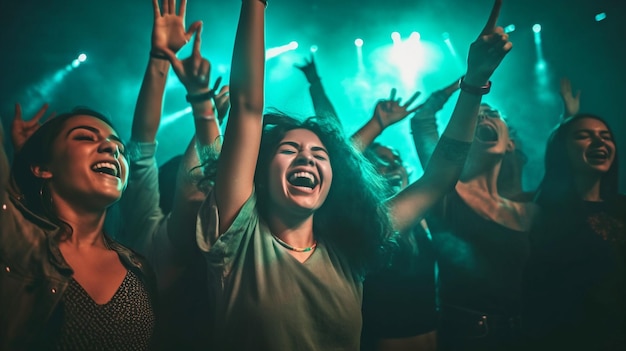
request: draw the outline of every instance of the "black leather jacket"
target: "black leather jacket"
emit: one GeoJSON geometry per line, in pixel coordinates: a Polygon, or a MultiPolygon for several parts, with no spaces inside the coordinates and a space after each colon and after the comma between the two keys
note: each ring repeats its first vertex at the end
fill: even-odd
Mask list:
{"type": "MultiPolygon", "coordinates": [[[[10,188],[5,192],[0,191],[1,196],[0,201],[0,350],[30,350],[46,348],[44,344],[59,326],[55,313],[73,272],[63,258],[54,238],[60,228],[28,211],[22,204],[16,192],[10,188]]],[[[107,238],[109,246],[117,252],[124,265],[142,279],[151,295],[154,307],[156,305],[156,286],[154,274],[143,259],[132,251],[107,238]]]]}

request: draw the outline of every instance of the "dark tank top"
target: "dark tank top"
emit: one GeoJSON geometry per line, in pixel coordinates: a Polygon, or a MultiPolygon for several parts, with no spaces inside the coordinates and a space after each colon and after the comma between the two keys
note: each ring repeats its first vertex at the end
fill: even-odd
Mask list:
{"type": "Polygon", "coordinates": [[[529,255],[529,233],[514,230],[482,217],[467,205],[457,192],[453,191],[445,198],[443,212],[428,219],[433,239],[439,274],[439,305],[444,307],[447,305],[496,315],[513,316],[520,314],[521,294],[523,270],[529,255]]]}

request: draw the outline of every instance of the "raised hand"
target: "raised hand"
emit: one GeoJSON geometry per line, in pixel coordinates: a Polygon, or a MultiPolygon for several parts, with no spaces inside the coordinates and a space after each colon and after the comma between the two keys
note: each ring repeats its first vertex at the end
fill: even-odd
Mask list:
{"type": "MultiPolygon", "coordinates": [[[[229,85],[224,85],[214,97],[214,101],[217,113],[218,123],[221,125],[228,112],[230,108],[230,98],[229,85]]],[[[220,84],[215,84],[214,91],[216,91],[220,84]]],[[[215,81],[218,82],[219,78],[215,81]]]]}
{"type": "Polygon", "coordinates": [[[560,95],[563,101],[564,105],[564,118],[574,115],[579,112],[580,106],[580,101],[581,91],[577,90],[576,94],[574,96],[572,93],[571,81],[567,77],[563,77],[560,82],[560,95]]]}
{"type": "Polygon", "coordinates": [[[313,55],[312,54],[309,61],[305,59],[304,64],[300,65],[293,65],[297,68],[303,72],[306,78],[309,83],[313,83],[318,81],[320,80],[319,76],[317,72],[316,66],[313,55]]]}
{"type": "Polygon", "coordinates": [[[477,39],[471,44],[468,57],[468,66],[467,73],[464,79],[465,83],[477,87],[485,85],[495,70],[512,47],[512,43],[508,40],[508,36],[501,27],[496,26],[497,21],[502,3],[502,0],[495,0],[490,16],[485,26],[477,39]]]}
{"type": "Polygon", "coordinates": [[[386,100],[380,100],[375,107],[374,116],[380,125],[381,128],[384,129],[389,126],[400,121],[413,112],[421,108],[423,104],[417,106],[411,109],[408,107],[422,94],[419,91],[415,93],[401,106],[401,99],[396,99],[396,90],[394,87],[391,91],[390,99],[386,100]]]}
{"type": "Polygon", "coordinates": [[[185,28],[185,24],[186,0],[181,0],[180,6],[178,15],[176,12],[176,0],[162,0],[162,9],[160,9],[158,0],[152,0],[154,12],[154,23],[152,35],[152,42],[151,55],[170,59],[188,42],[201,25],[201,22],[194,22],[186,32],[185,28]]]}
{"type": "Polygon", "coordinates": [[[201,49],[201,37],[202,25],[199,25],[195,34],[192,54],[188,58],[181,60],[174,55],[169,57],[173,69],[182,84],[186,87],[187,93],[193,95],[203,93],[209,91],[210,66],[210,62],[201,56],[200,47],[201,49]]]}
{"type": "MultiPolygon", "coordinates": [[[[21,105],[18,103],[15,104],[15,111],[14,118],[11,125],[11,133],[13,146],[15,151],[19,151],[30,136],[38,130],[42,123],[40,123],[48,108],[48,104],[44,104],[38,111],[33,118],[27,121],[23,119],[21,105]]],[[[50,118],[54,117],[55,113],[54,112],[48,117],[50,118]]]]}

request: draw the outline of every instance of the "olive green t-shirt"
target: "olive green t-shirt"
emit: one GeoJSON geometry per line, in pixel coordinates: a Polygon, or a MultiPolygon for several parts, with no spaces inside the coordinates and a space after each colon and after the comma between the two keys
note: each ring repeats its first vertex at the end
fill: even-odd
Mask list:
{"type": "Polygon", "coordinates": [[[214,333],[216,350],[358,350],[361,328],[362,279],[350,269],[347,261],[327,243],[320,241],[311,256],[303,264],[289,254],[288,250],[276,242],[268,228],[259,218],[256,208],[256,196],[254,193],[247,201],[226,233],[216,239],[218,224],[217,210],[210,195],[202,210],[198,222],[198,245],[204,251],[210,274],[210,287],[215,298],[216,308],[214,333]]]}

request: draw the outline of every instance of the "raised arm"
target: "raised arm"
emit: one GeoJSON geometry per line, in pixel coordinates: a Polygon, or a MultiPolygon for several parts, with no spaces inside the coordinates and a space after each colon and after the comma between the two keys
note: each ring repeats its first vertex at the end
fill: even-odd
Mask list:
{"type": "Polygon", "coordinates": [[[154,21],[151,37],[152,37],[149,61],[138,96],[131,134],[130,153],[130,169],[128,186],[120,202],[122,219],[124,224],[121,240],[138,251],[150,257],[155,244],[154,240],[161,222],[164,216],[159,206],[158,173],[155,156],[156,148],[156,134],[160,124],[165,86],[170,63],[168,59],[175,56],[177,51],[185,45],[191,37],[201,26],[200,22],[194,23],[187,32],[184,26],[186,0],[181,1],[177,15],[176,0],[164,0],[162,9],[157,0],[152,0],[154,21]]]}
{"type": "MultiPolygon", "coordinates": [[[[22,147],[28,138],[39,129],[48,108],[48,103],[44,104],[31,119],[27,121],[23,119],[22,109],[20,103],[15,103],[15,113],[11,125],[11,133],[14,152],[17,153],[22,147]]],[[[47,119],[53,118],[56,113],[52,112],[47,119]]]]}
{"type": "Polygon", "coordinates": [[[191,103],[195,126],[196,134],[187,148],[178,171],[173,206],[168,225],[168,236],[172,244],[182,253],[195,249],[195,239],[196,215],[205,195],[197,186],[197,182],[202,176],[198,154],[205,149],[211,149],[215,153],[219,152],[221,145],[220,131],[217,121],[213,100],[215,93],[219,88],[221,78],[217,79],[212,89],[209,89],[210,73],[211,67],[210,62],[201,56],[201,31],[199,30],[196,35],[191,56],[181,61],[171,56],[172,66],[177,76],[187,91],[187,100],[191,103]]]}
{"type": "Polygon", "coordinates": [[[265,43],[265,1],[257,0],[243,0],[235,41],[232,61],[230,81],[230,96],[231,108],[227,123],[219,164],[215,189],[215,198],[219,214],[220,234],[225,232],[230,226],[244,203],[252,195],[254,184],[254,175],[259,152],[263,121],[264,97],[265,43]]]}
{"type": "Polygon", "coordinates": [[[353,135],[351,139],[356,148],[363,151],[389,126],[402,120],[410,114],[421,108],[422,104],[410,109],[410,105],[418,98],[421,93],[417,92],[403,104],[400,104],[401,100],[396,98],[396,90],[394,87],[391,91],[390,99],[386,100],[382,100],[378,101],[375,107],[373,115],[370,120],[353,135]]]}
{"type": "Polygon", "coordinates": [[[564,108],[562,119],[565,119],[574,115],[579,112],[580,106],[580,101],[581,91],[577,90],[576,94],[573,94],[570,78],[564,77],[560,80],[560,95],[563,102],[564,108]]]}
{"type": "Polygon", "coordinates": [[[160,123],[165,85],[170,64],[168,59],[173,56],[186,44],[201,25],[200,21],[193,23],[186,32],[185,25],[186,0],[182,0],[177,15],[176,0],[163,0],[162,10],[159,6],[158,0],[152,0],[154,20],[149,61],[141,86],[135,110],[132,127],[131,140],[139,142],[154,142],[160,123]]]}
{"type": "Polygon", "coordinates": [[[446,87],[435,92],[426,100],[420,109],[416,111],[410,122],[411,130],[417,155],[419,159],[423,169],[426,169],[428,163],[434,151],[439,139],[438,127],[436,119],[436,113],[441,110],[452,94],[459,89],[459,81],[458,79],[446,87]]]}
{"type": "Polygon", "coordinates": [[[451,118],[442,136],[422,177],[389,201],[395,228],[401,232],[415,225],[433,205],[454,187],[464,165],[473,137],[482,95],[488,92],[490,85],[489,79],[504,57],[511,49],[512,45],[501,27],[495,27],[501,5],[501,0],[496,0],[487,24],[476,41],[471,45],[468,58],[468,70],[461,83],[461,91],[451,118]]]}
{"type": "Polygon", "coordinates": [[[321,78],[319,77],[313,55],[312,54],[309,61],[305,60],[304,64],[294,66],[302,71],[310,85],[309,89],[314,109],[317,116],[333,119],[340,126],[341,122],[335,109],[327,95],[321,82],[321,78]]]}

